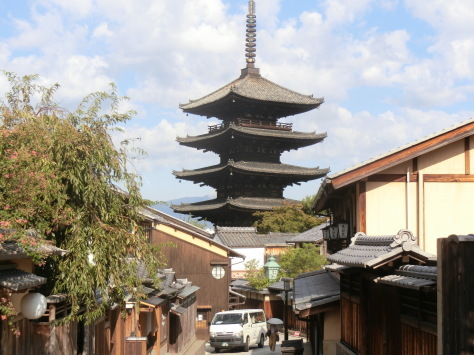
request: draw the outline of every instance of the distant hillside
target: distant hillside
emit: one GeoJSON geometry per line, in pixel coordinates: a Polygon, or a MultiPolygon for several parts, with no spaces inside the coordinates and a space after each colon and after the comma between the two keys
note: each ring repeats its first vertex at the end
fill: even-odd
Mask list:
{"type": "MultiPolygon", "coordinates": [[[[178,199],[167,201],[162,202],[164,203],[159,203],[152,206],[155,209],[165,213],[176,218],[183,220],[190,223],[190,216],[185,214],[175,213],[170,206],[173,205],[178,205],[182,203],[192,203],[202,201],[209,199],[209,196],[202,196],[200,197],[186,197],[178,199]]],[[[205,224],[207,228],[213,229],[213,224],[205,221],[198,221],[196,218],[192,219],[200,223],[205,224]]]]}

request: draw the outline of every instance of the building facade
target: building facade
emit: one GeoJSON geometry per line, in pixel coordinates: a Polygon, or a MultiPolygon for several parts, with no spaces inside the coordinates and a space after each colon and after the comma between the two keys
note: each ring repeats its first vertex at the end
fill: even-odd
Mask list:
{"type": "MultiPolygon", "coordinates": [[[[316,212],[329,211],[334,225],[340,222],[349,222],[349,239],[357,232],[362,232],[368,235],[389,235],[401,229],[409,229],[417,239],[420,248],[433,254],[437,253],[436,240],[454,234],[470,234],[474,229],[474,220],[469,216],[474,204],[472,198],[474,194],[474,177],[473,173],[474,159],[474,120],[471,119],[409,144],[327,177],[319,189],[313,208],[316,212]]],[[[328,244],[328,252],[337,252],[336,243],[331,240],[328,244]]],[[[350,244],[345,242],[344,248],[350,244]]]]}

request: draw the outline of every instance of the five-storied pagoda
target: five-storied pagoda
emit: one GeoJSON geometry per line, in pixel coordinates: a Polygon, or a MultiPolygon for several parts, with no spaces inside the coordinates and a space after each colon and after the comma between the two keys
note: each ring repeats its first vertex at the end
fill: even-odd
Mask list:
{"type": "Polygon", "coordinates": [[[314,109],[323,103],[323,99],[300,94],[282,87],[262,77],[255,66],[256,46],[256,28],[255,1],[250,0],[246,31],[246,67],[242,69],[240,77],[223,87],[201,98],[179,106],[184,112],[208,117],[215,117],[222,121],[220,125],[210,126],[208,133],[197,136],[178,137],[177,141],[182,145],[206,151],[211,151],[219,155],[221,161],[218,165],[192,170],[174,171],[173,174],[179,179],[191,181],[198,184],[211,186],[216,189],[217,195],[215,199],[189,204],[173,205],[174,211],[207,220],[217,226],[251,226],[255,220],[253,213],[260,211],[268,211],[287,202],[297,202],[283,198],[283,191],[285,187],[323,177],[328,173],[330,169],[306,168],[281,163],[280,157],[283,152],[319,143],[326,137],[326,133],[304,132],[292,131],[292,124],[277,122],[280,118],[294,115],[314,109]]]}

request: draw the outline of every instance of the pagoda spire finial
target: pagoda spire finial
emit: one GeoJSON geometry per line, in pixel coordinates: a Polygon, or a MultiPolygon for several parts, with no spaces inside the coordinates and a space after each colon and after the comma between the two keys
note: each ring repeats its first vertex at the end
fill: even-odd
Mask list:
{"type": "Polygon", "coordinates": [[[253,68],[254,66],[256,54],[256,25],[255,4],[255,0],[249,0],[249,9],[247,17],[246,34],[246,52],[245,56],[246,56],[247,67],[253,68]]]}

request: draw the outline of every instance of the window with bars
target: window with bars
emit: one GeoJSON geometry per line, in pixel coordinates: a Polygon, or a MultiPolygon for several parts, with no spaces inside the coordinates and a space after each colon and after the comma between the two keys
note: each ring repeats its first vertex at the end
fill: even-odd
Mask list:
{"type": "Polygon", "coordinates": [[[401,313],[402,319],[415,325],[419,328],[424,325],[435,327],[437,326],[437,296],[435,291],[425,292],[417,290],[405,289],[401,289],[401,313]]]}

